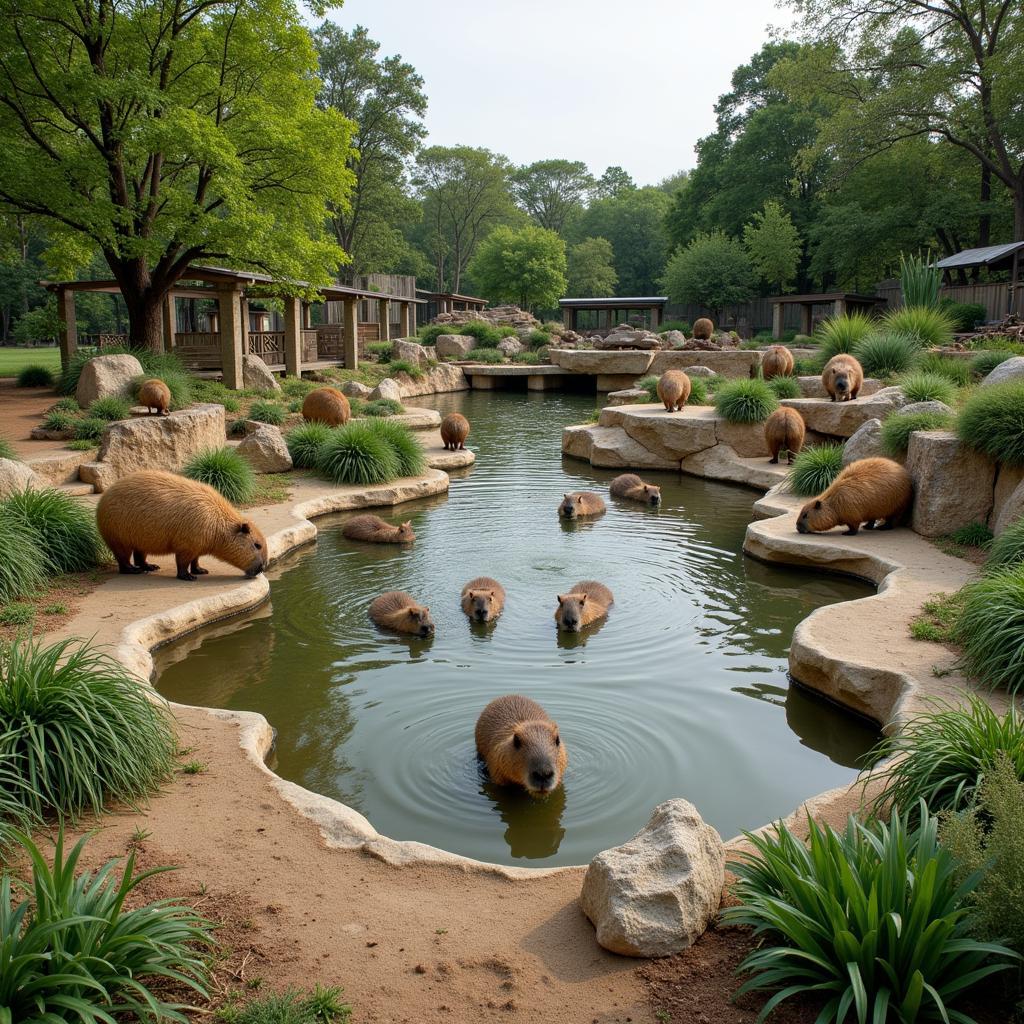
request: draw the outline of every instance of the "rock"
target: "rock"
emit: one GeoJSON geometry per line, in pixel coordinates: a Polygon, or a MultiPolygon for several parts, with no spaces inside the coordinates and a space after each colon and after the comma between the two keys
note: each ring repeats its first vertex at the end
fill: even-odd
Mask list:
{"type": "Polygon", "coordinates": [[[594,343],[594,348],[600,350],[633,349],[650,350],[662,348],[662,339],[657,335],[645,330],[637,330],[622,326],[616,328],[603,338],[598,338],[594,343]]]}
{"type": "Polygon", "coordinates": [[[341,385],[340,389],[342,393],[351,398],[366,399],[370,396],[372,389],[368,386],[360,382],[354,381],[346,381],[341,385]]]}
{"type": "Polygon", "coordinates": [[[992,508],[996,466],[992,460],[962,443],[952,431],[934,430],[914,432],[911,436],[905,465],[914,482],[912,528],[921,535],[931,537],[941,536],[975,522],[986,522],[992,508]]]}
{"type": "Polygon", "coordinates": [[[396,380],[389,378],[384,378],[370,393],[369,400],[384,399],[391,399],[401,403],[402,395],[401,387],[396,380]]]}
{"type": "Polygon", "coordinates": [[[447,358],[462,359],[466,358],[476,345],[476,339],[468,335],[439,335],[436,340],[435,345],[438,359],[443,359],[447,358]]]}
{"type": "Polygon", "coordinates": [[[699,365],[686,366],[684,371],[690,378],[697,377],[709,378],[718,376],[709,366],[699,365]]]}
{"type": "MultiPolygon", "coordinates": [[[[800,376],[796,378],[801,390],[802,397],[827,399],[829,397],[821,380],[820,374],[815,376],[800,376]]],[[[881,386],[880,381],[874,378],[865,378],[860,393],[860,397],[868,397],[879,393],[881,386]]],[[[902,391],[898,388],[892,388],[892,392],[898,392],[900,397],[904,397],[902,391]]]]}
{"type": "MultiPolygon", "coordinates": [[[[868,397],[873,401],[883,402],[890,405],[897,410],[902,410],[907,404],[907,400],[906,396],[901,388],[894,386],[884,388],[880,388],[868,397]]],[[[864,396],[863,390],[858,400],[863,400],[864,396]]]]}
{"type": "Polygon", "coordinates": [[[267,365],[261,357],[251,354],[243,355],[242,364],[242,370],[243,386],[247,389],[262,391],[281,391],[281,387],[276,377],[269,369],[267,365]]]}
{"type": "Polygon", "coordinates": [[[420,380],[403,380],[400,384],[402,398],[469,390],[469,383],[461,367],[450,364],[439,364],[428,369],[420,380]]]}
{"type": "Polygon", "coordinates": [[[46,482],[40,477],[26,464],[12,459],[0,458],[0,498],[5,498],[11,494],[29,489],[39,489],[46,486],[46,482]]]}
{"type": "Polygon", "coordinates": [[[631,388],[609,393],[607,397],[609,406],[616,406],[632,404],[651,401],[647,391],[639,388],[631,388]]]}
{"type": "Polygon", "coordinates": [[[721,443],[685,458],[680,463],[680,470],[708,479],[727,481],[765,490],[777,485],[780,479],[785,479],[787,471],[784,467],[770,465],[766,459],[749,460],[743,461],[736,451],[729,444],[721,443]]]}
{"type": "Polygon", "coordinates": [[[844,444],[842,463],[846,466],[861,459],[875,457],[881,457],[886,455],[881,443],[882,422],[875,417],[864,422],[844,444]]]}
{"type": "Polygon", "coordinates": [[[237,448],[237,452],[247,460],[257,473],[274,473],[285,472],[293,468],[293,462],[280,430],[275,426],[264,424],[252,433],[247,435],[237,448]]]}
{"type": "MultiPolygon", "coordinates": [[[[713,409],[702,407],[687,407],[680,413],[667,413],[662,408],[622,406],[605,408],[600,415],[599,425],[603,427],[620,427],[631,438],[659,459],[677,464],[681,459],[717,444],[719,439],[716,433],[716,416],[713,409]]],[[[755,424],[761,431],[761,444],[763,445],[763,428],[755,424]]]]}
{"type": "Polygon", "coordinates": [[[739,350],[721,351],[717,350],[687,351],[674,350],[656,353],[647,372],[659,375],[669,369],[680,369],[689,374],[691,366],[702,366],[708,368],[715,374],[730,378],[746,378],[756,376],[762,360],[762,352],[754,350],[739,350]]]}
{"type": "Polygon", "coordinates": [[[827,399],[815,399],[805,398],[781,400],[780,404],[797,410],[804,419],[807,429],[817,433],[842,438],[849,438],[869,419],[884,419],[899,408],[895,401],[885,397],[880,392],[873,396],[846,402],[833,402],[827,399]]]}
{"type": "Polygon", "coordinates": [[[525,351],[525,346],[516,338],[509,337],[501,340],[497,345],[497,349],[505,358],[510,358],[525,351]]]}
{"type": "Polygon", "coordinates": [[[676,330],[670,330],[660,335],[665,343],[664,347],[669,349],[682,348],[685,346],[687,339],[683,332],[676,330]]]}
{"type": "MultiPolygon", "coordinates": [[[[1004,498],[995,504],[991,526],[993,533],[997,536],[1013,523],[1024,518],[1024,480],[1004,498]]],[[[1008,471],[1003,466],[1000,471],[1000,477],[1008,471]]],[[[998,483],[996,490],[998,495],[999,488],[998,483]]]]}
{"type": "Polygon", "coordinates": [[[83,365],[76,392],[76,398],[81,408],[87,408],[95,399],[109,397],[132,398],[132,382],[142,376],[144,372],[141,364],[135,356],[128,354],[115,354],[91,358],[83,365]]]}
{"type": "Polygon", "coordinates": [[[905,405],[899,410],[900,415],[925,414],[948,415],[953,415],[954,410],[944,403],[936,400],[929,400],[905,405]]]}
{"type": "Polygon", "coordinates": [[[638,377],[646,373],[653,357],[649,351],[609,351],[552,349],[549,354],[552,363],[570,372],[599,375],[630,375],[638,377]]]}
{"type": "Polygon", "coordinates": [[[986,387],[1017,380],[1024,379],[1024,356],[1018,356],[1009,359],[998,365],[982,380],[980,387],[986,387]]]}
{"type": "Polygon", "coordinates": [[[424,346],[416,342],[403,339],[399,339],[392,342],[392,360],[406,361],[422,369],[426,369],[429,361],[430,356],[424,346]]]}
{"type": "Polygon", "coordinates": [[[725,850],[718,832],[704,822],[692,804],[682,799],[673,799],[656,806],[649,823],[629,842],[596,855],[585,875],[580,900],[581,908],[595,926],[597,941],[603,947],[617,954],[640,957],[658,957],[671,955],[689,947],[707,928],[718,911],[724,879],[725,850]]]}

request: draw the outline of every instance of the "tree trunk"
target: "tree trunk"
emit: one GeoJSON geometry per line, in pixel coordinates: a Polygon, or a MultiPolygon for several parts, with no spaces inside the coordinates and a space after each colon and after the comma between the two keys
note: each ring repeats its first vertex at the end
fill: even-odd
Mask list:
{"type": "Polygon", "coordinates": [[[157,353],[163,351],[162,324],[162,306],[166,293],[150,289],[138,294],[124,296],[128,310],[129,332],[129,345],[134,348],[145,348],[157,353]]]}
{"type": "Polygon", "coordinates": [[[1014,192],[1014,241],[1024,241],[1024,176],[1018,182],[1014,192]]]}
{"type": "Polygon", "coordinates": [[[991,197],[991,170],[987,165],[982,165],[979,198],[981,206],[978,228],[978,247],[985,247],[990,245],[991,231],[991,215],[989,205],[991,197]]]}

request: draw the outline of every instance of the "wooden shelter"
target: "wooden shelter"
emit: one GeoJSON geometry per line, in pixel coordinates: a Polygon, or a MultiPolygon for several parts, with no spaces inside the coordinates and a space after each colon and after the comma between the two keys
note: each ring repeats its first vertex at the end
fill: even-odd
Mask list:
{"type": "Polygon", "coordinates": [[[487,305],[487,299],[457,293],[435,292],[422,289],[416,289],[416,295],[426,303],[425,318],[428,322],[439,314],[470,310],[482,311],[487,305]]]}
{"type": "Polygon", "coordinates": [[[594,311],[599,321],[601,312],[606,313],[606,328],[610,330],[617,325],[620,314],[624,311],[641,311],[649,316],[649,327],[654,331],[664,319],[664,309],[668,301],[668,296],[647,296],[649,297],[597,298],[564,298],[559,300],[564,326],[572,331],[577,329],[579,312],[594,311]]]}
{"type": "Polygon", "coordinates": [[[833,292],[830,293],[775,296],[771,298],[773,312],[772,323],[772,333],[774,338],[782,338],[784,327],[786,305],[799,305],[801,310],[800,334],[811,335],[814,325],[814,307],[829,307],[828,313],[832,316],[840,316],[848,313],[859,312],[870,314],[880,305],[885,305],[887,300],[883,297],[849,293],[833,292]]]}
{"type": "Polygon", "coordinates": [[[952,285],[952,270],[963,271],[967,269],[982,268],[996,272],[1009,271],[1005,314],[1021,313],[1022,307],[1018,294],[1024,287],[1021,275],[1024,270],[1024,240],[998,245],[964,250],[937,262],[933,265],[943,271],[946,285],[952,285]]]}

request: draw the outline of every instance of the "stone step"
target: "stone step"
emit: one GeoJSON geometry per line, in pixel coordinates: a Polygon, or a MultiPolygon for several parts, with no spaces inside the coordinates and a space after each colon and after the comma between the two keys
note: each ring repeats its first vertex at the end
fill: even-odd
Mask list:
{"type": "Polygon", "coordinates": [[[56,449],[35,457],[24,459],[25,463],[40,477],[53,487],[68,483],[76,483],[79,478],[79,466],[94,459],[95,449],[84,451],[75,451],[68,449],[56,449]]]}
{"type": "Polygon", "coordinates": [[[90,495],[95,494],[95,489],[91,483],[80,482],[61,484],[54,489],[71,497],[90,495]]]}
{"type": "Polygon", "coordinates": [[[903,406],[904,400],[902,393],[895,389],[886,388],[873,395],[846,402],[833,402],[828,399],[802,398],[781,400],[782,405],[794,409],[800,413],[808,430],[821,434],[845,439],[850,437],[867,421],[875,418],[882,420],[903,406]]]}

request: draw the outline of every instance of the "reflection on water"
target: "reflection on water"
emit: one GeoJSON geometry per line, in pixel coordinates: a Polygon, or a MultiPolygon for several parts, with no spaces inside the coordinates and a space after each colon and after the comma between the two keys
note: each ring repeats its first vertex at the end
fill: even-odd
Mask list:
{"type": "Polygon", "coordinates": [[[815,793],[850,780],[877,734],[862,722],[786,684],[786,656],[794,625],[818,606],[871,593],[860,583],[756,563],[740,553],[754,492],[673,474],[646,474],[663,488],[661,509],[611,500],[606,516],[567,524],[556,513],[564,491],[604,487],[615,474],[560,457],[560,425],[582,420],[593,406],[591,397],[473,393],[432,400],[442,412],[458,409],[470,417],[477,466],[454,476],[450,495],[404,506],[394,520],[412,519],[418,540],[412,548],[353,544],[340,535],[341,516],[320,521],[319,542],[272,570],[272,605],[174,645],[159,656],[161,693],[181,702],[261,711],[278,731],[275,769],[286,778],[357,807],[387,836],[423,841],[483,860],[537,864],[583,863],[599,850],[630,838],[660,800],[685,795],[726,837],[787,812],[815,793]],[[538,699],[558,723],[570,755],[563,788],[544,801],[491,785],[480,771],[472,740],[476,717],[490,699],[512,691],[538,699]],[[429,641],[379,633],[366,618],[371,598],[388,589],[404,589],[431,608],[438,632],[429,641]],[[589,577],[608,584],[616,598],[608,617],[577,635],[556,631],[556,594],[589,577]],[[471,624],[458,607],[462,585],[477,574],[495,576],[507,590],[506,610],[494,624],[471,624]]]}

